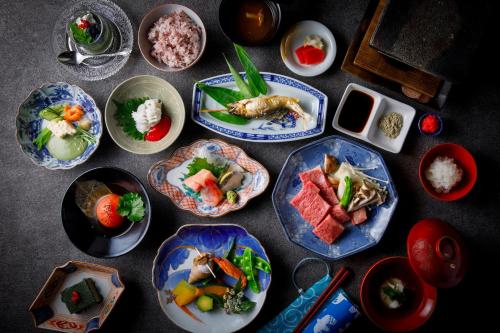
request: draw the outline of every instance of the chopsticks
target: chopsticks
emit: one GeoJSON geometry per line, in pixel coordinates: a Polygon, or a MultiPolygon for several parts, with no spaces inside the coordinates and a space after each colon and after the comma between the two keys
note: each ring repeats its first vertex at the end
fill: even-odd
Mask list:
{"type": "Polygon", "coordinates": [[[330,283],[325,290],[319,297],[303,318],[296,327],[292,333],[298,333],[302,332],[309,322],[323,306],[330,297],[340,286],[344,280],[348,277],[350,273],[348,269],[342,266],[339,271],[335,275],[330,283]]]}

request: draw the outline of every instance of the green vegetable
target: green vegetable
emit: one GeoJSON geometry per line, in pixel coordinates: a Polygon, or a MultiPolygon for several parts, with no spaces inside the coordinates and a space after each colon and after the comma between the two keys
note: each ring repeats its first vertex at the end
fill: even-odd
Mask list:
{"type": "Polygon", "coordinates": [[[206,293],[203,294],[211,298],[212,298],[214,305],[218,307],[223,307],[224,303],[223,297],[220,296],[215,294],[206,292],[206,293]]]}
{"type": "Polygon", "coordinates": [[[224,309],[227,314],[235,313],[236,314],[244,312],[247,312],[251,310],[255,307],[256,303],[250,300],[244,296],[244,292],[241,288],[241,279],[239,279],[234,288],[229,288],[227,292],[223,295],[223,305],[224,309]]]}
{"type": "Polygon", "coordinates": [[[254,269],[252,257],[252,251],[248,246],[244,251],[242,257],[242,264],[241,268],[247,279],[250,289],[255,293],[259,293],[260,289],[257,281],[254,274],[254,269]]]}
{"type": "Polygon", "coordinates": [[[138,131],[134,120],[131,115],[132,113],[136,111],[139,106],[149,99],[149,97],[143,97],[139,98],[130,99],[122,103],[112,100],[115,104],[117,109],[115,114],[115,118],[117,121],[119,126],[122,127],[125,133],[134,139],[144,141],[145,134],[138,131]]]}
{"type": "Polygon", "coordinates": [[[245,99],[245,95],[238,91],[222,87],[212,86],[207,85],[201,82],[197,82],[196,85],[209,96],[217,102],[227,108],[229,103],[234,103],[240,100],[245,99]]]}
{"type": "Polygon", "coordinates": [[[145,208],[144,203],[141,197],[138,193],[133,192],[129,192],[121,197],[119,203],[117,210],[120,215],[126,217],[133,222],[137,222],[141,221],[144,217],[145,213],[145,208]]]}
{"type": "Polygon", "coordinates": [[[93,40],[89,33],[86,29],[80,29],[75,22],[74,22],[70,24],[70,28],[74,39],[77,43],[84,44],[90,44],[93,40]]]}
{"type": "Polygon", "coordinates": [[[401,303],[403,303],[405,302],[407,298],[407,293],[405,288],[403,291],[400,291],[390,287],[383,287],[382,290],[387,296],[394,300],[396,300],[401,303]]]}
{"type": "Polygon", "coordinates": [[[235,248],[236,243],[235,241],[235,237],[233,236],[231,236],[229,242],[230,245],[229,246],[228,250],[223,254],[223,258],[229,258],[233,256],[235,248]]]}
{"type": "Polygon", "coordinates": [[[204,312],[208,312],[213,310],[214,308],[214,299],[211,297],[205,294],[206,295],[201,295],[196,301],[196,305],[200,311],[204,312]]]}
{"type": "MultiPolygon", "coordinates": [[[[269,273],[271,272],[271,267],[269,263],[265,260],[260,257],[259,257],[252,253],[252,259],[254,267],[259,270],[269,273]]],[[[236,265],[241,268],[243,259],[243,256],[235,256],[232,260],[232,262],[236,265]]]]}
{"type": "Polygon", "coordinates": [[[225,56],[224,57],[224,58],[233,77],[237,86],[239,89],[241,94],[243,94],[245,98],[250,98],[255,97],[258,95],[254,95],[251,91],[248,85],[243,79],[240,75],[238,71],[232,66],[225,56]]]}
{"type": "Polygon", "coordinates": [[[40,150],[44,147],[51,137],[52,136],[52,132],[47,128],[43,128],[33,142],[37,147],[38,150],[40,150]]]}
{"type": "Polygon", "coordinates": [[[267,86],[265,82],[259,72],[255,66],[252,62],[248,54],[243,47],[237,44],[234,44],[234,47],[239,60],[243,67],[247,75],[247,79],[253,96],[258,96],[260,92],[262,94],[267,94],[267,86]]]}
{"type": "Polygon", "coordinates": [[[210,112],[209,115],[221,121],[237,125],[244,125],[248,123],[249,121],[248,119],[235,115],[224,112],[210,112]]]}
{"type": "Polygon", "coordinates": [[[62,114],[64,109],[64,105],[57,105],[59,106],[48,107],[44,109],[39,112],[39,116],[43,119],[50,121],[55,120],[62,120],[62,114]]]}
{"type": "Polygon", "coordinates": [[[204,169],[208,170],[217,178],[225,171],[226,167],[227,166],[217,166],[208,162],[207,158],[205,158],[195,157],[191,163],[187,166],[188,172],[186,175],[186,178],[196,174],[197,173],[201,170],[204,169]]]}
{"type": "Polygon", "coordinates": [[[95,137],[86,130],[79,126],[75,128],[77,132],[76,135],[80,137],[89,144],[95,144],[96,142],[96,141],[95,137]]]}
{"type": "Polygon", "coordinates": [[[234,191],[229,191],[226,193],[226,197],[229,203],[234,204],[237,202],[238,198],[238,194],[234,191]]]}
{"type": "Polygon", "coordinates": [[[346,185],[341,199],[340,204],[344,209],[348,206],[351,200],[353,195],[352,186],[352,181],[350,177],[348,176],[346,176],[344,180],[346,185]]]}

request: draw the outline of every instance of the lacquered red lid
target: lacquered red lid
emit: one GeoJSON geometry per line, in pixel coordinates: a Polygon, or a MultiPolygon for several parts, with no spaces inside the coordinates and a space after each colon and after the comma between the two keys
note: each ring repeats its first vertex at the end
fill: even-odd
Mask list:
{"type": "Polygon", "coordinates": [[[408,235],[407,242],[407,251],[409,260],[413,269],[424,281],[433,286],[440,288],[448,288],[457,285],[463,278],[467,269],[468,263],[468,257],[464,242],[459,233],[450,225],[438,219],[430,218],[419,221],[415,224],[408,235]]]}

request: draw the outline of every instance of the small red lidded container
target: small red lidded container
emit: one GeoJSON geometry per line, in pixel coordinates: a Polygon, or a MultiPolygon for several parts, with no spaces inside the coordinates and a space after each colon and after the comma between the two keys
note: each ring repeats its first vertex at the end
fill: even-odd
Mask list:
{"type": "Polygon", "coordinates": [[[436,306],[437,298],[437,288],[447,288],[454,287],[462,281],[468,266],[468,256],[465,244],[459,233],[450,225],[438,219],[428,218],[417,222],[410,231],[407,240],[407,257],[386,257],[378,261],[370,267],[361,282],[360,293],[362,308],[369,319],[377,326],[387,331],[394,332],[407,332],[422,326],[431,316],[436,306]],[[387,286],[387,281],[393,283],[394,279],[399,280],[404,286],[405,291],[404,304],[401,308],[390,308],[381,300],[384,286],[387,286]]]}

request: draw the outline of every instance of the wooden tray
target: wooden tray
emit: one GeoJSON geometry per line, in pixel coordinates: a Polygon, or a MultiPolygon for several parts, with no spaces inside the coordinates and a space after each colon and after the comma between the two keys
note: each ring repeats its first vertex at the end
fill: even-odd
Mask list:
{"type": "Polygon", "coordinates": [[[396,82],[404,86],[430,97],[434,97],[437,93],[440,87],[442,80],[439,78],[386,56],[379,52],[369,44],[372,36],[376,28],[384,8],[387,4],[387,0],[381,0],[378,5],[362,40],[354,61],[355,65],[366,69],[382,77],[396,82]]]}

